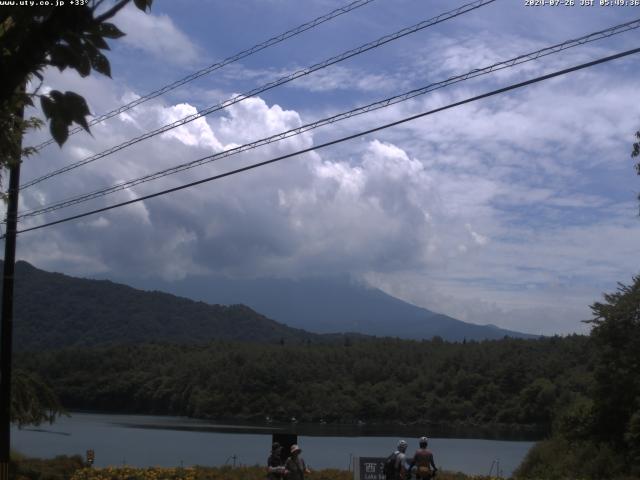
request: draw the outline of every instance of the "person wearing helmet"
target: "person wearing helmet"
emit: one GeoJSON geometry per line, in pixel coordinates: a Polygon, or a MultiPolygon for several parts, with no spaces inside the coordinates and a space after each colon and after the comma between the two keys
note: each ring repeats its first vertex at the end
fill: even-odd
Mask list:
{"type": "Polygon", "coordinates": [[[400,478],[405,478],[405,473],[407,470],[406,465],[407,467],[407,453],[406,455],[408,444],[403,440],[398,441],[398,452],[396,456],[396,462],[395,469],[398,473],[400,478]]]}
{"type": "Polygon", "coordinates": [[[407,462],[406,449],[407,451],[408,446],[407,442],[403,440],[400,440],[397,447],[397,452],[395,458],[395,465],[396,479],[400,480],[404,480],[410,476],[410,468],[407,462]]]}
{"type": "Polygon", "coordinates": [[[311,473],[306,464],[300,455],[301,451],[302,451],[298,445],[294,444],[290,448],[291,456],[285,461],[285,475],[287,480],[304,480],[304,475],[311,473]]]}
{"type": "Polygon", "coordinates": [[[406,466],[406,454],[407,444],[404,440],[400,440],[395,451],[387,457],[383,465],[383,474],[386,480],[401,480],[405,478],[406,466]]]}
{"type": "Polygon", "coordinates": [[[285,470],[284,464],[281,453],[282,452],[282,448],[278,442],[274,442],[271,449],[271,453],[268,458],[267,477],[270,480],[281,480],[284,478],[285,470]]]}
{"type": "Polygon", "coordinates": [[[412,469],[415,471],[416,478],[419,480],[424,479],[430,479],[434,477],[437,471],[434,461],[433,454],[427,447],[428,445],[428,439],[424,436],[419,439],[419,448],[415,453],[411,462],[412,469]]]}

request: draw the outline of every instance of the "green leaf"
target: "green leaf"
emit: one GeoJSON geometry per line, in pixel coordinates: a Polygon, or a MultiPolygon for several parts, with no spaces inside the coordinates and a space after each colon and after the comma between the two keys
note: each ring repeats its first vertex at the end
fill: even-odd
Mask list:
{"type": "Polygon", "coordinates": [[[78,57],[76,65],[72,65],[78,72],[83,78],[89,75],[91,71],[91,61],[89,56],[86,52],[82,52],[78,57]]]}
{"type": "Polygon", "coordinates": [[[88,41],[89,41],[96,47],[100,49],[106,50],[110,50],[110,48],[106,41],[99,35],[92,34],[88,36],[88,41]]]}
{"type": "MultiPolygon", "coordinates": [[[[88,76],[91,71],[91,64],[90,57],[86,51],[86,46],[79,42],[74,41],[68,45],[59,44],[52,47],[49,57],[49,63],[57,68],[61,71],[68,67],[77,70],[82,77],[88,76]]],[[[97,51],[93,45],[90,47],[97,51]]]]}
{"type": "Polygon", "coordinates": [[[49,92],[49,96],[53,99],[54,102],[59,102],[63,99],[64,95],[63,93],[57,90],[53,90],[49,92]]]}
{"type": "Polygon", "coordinates": [[[150,10],[153,0],[134,0],[134,5],[135,3],[136,7],[145,12],[148,8],[150,10]]]}
{"type": "Polygon", "coordinates": [[[65,94],[56,90],[54,90],[49,93],[49,97],[51,98],[52,102],[51,120],[52,122],[57,119],[61,119],[68,125],[73,121],[71,109],[68,107],[68,103],[65,98],[65,94]]]}
{"type": "Polygon", "coordinates": [[[66,140],[68,136],[68,128],[74,122],[80,125],[85,131],[89,132],[89,126],[86,118],[90,113],[86,100],[80,95],[74,92],[68,91],[63,94],[59,91],[55,90],[48,95],[41,98],[41,104],[44,114],[50,121],[50,131],[55,141],[61,146],[66,140]]]}
{"type": "Polygon", "coordinates": [[[64,101],[74,109],[80,111],[84,115],[89,115],[90,113],[88,106],[85,99],[80,95],[76,93],[71,91],[67,91],[64,95],[64,101]]]}
{"type": "Polygon", "coordinates": [[[83,127],[87,131],[89,131],[89,127],[85,117],[90,114],[88,106],[85,99],[80,95],[74,92],[67,91],[64,96],[65,110],[68,112],[70,120],[74,121],[83,127]]]}
{"type": "Polygon", "coordinates": [[[46,96],[42,96],[41,99],[41,107],[46,118],[48,119],[52,118],[55,114],[55,104],[50,97],[46,96]]]}
{"type": "Polygon", "coordinates": [[[97,47],[90,41],[86,39],[82,42],[81,48],[84,52],[91,59],[96,55],[100,52],[99,51],[97,47]]]}
{"type": "Polygon", "coordinates": [[[111,23],[106,22],[99,25],[98,32],[100,36],[108,38],[115,39],[123,37],[125,34],[116,27],[116,26],[111,23]]]}
{"type": "Polygon", "coordinates": [[[51,134],[54,139],[59,146],[62,146],[68,138],[68,128],[69,124],[65,122],[62,118],[56,117],[51,120],[50,129],[51,134]]]}
{"type": "Polygon", "coordinates": [[[88,122],[84,116],[79,116],[75,118],[74,117],[74,121],[80,125],[86,132],[90,133],[88,122]]]}
{"type": "Polygon", "coordinates": [[[68,46],[64,45],[56,45],[51,48],[49,59],[49,63],[58,68],[61,72],[70,65],[74,63],[74,57],[72,52],[68,46]]]}
{"type": "Polygon", "coordinates": [[[44,122],[39,118],[35,117],[31,117],[27,119],[26,119],[24,123],[25,123],[25,129],[40,129],[44,124],[44,122]]]}
{"type": "Polygon", "coordinates": [[[106,56],[98,52],[91,58],[91,62],[93,69],[100,73],[109,77],[111,77],[110,64],[106,56]]]}
{"type": "Polygon", "coordinates": [[[22,151],[22,156],[25,157],[31,156],[37,153],[38,151],[36,148],[32,147],[24,147],[22,151]]]}

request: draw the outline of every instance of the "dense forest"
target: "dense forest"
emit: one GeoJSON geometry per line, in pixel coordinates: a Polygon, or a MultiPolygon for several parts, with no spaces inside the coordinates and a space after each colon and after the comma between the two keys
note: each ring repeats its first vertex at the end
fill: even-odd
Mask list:
{"type": "Polygon", "coordinates": [[[70,349],[17,356],[17,365],[37,372],[49,381],[66,408],[182,415],[204,418],[232,418],[238,420],[262,420],[266,417],[286,421],[293,416],[301,421],[354,422],[402,422],[455,425],[508,425],[548,430],[555,410],[588,391],[591,365],[585,336],[531,340],[509,339],[482,342],[448,343],[438,339],[418,342],[388,339],[353,341],[348,339],[339,345],[291,344],[277,345],[215,342],[205,346],[157,344],[70,349]]]}
{"type": "Polygon", "coordinates": [[[589,339],[589,352],[592,368],[590,386],[583,395],[577,396],[563,408],[555,409],[550,438],[537,444],[530,452],[517,473],[519,477],[552,479],[579,478],[640,478],[640,275],[629,285],[621,285],[616,293],[605,295],[604,302],[597,302],[592,307],[594,317],[591,322],[593,326],[589,339]]]}

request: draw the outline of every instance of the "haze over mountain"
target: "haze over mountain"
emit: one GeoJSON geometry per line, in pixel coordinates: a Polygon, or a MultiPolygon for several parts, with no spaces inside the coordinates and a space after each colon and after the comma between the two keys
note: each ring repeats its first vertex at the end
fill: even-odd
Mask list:
{"type": "Polygon", "coordinates": [[[82,279],[40,270],[26,262],[21,261],[16,264],[14,319],[14,333],[15,345],[18,350],[34,350],[81,346],[159,342],[187,344],[199,344],[214,340],[225,340],[267,342],[307,342],[330,341],[331,339],[290,327],[267,318],[243,305],[211,305],[161,292],[146,292],[105,280],[82,279]]]}
{"type": "Polygon", "coordinates": [[[466,322],[416,306],[389,295],[382,291],[352,281],[346,277],[312,278],[294,280],[269,278],[251,279],[233,279],[225,277],[195,276],[176,282],[153,281],[139,282],[138,287],[165,291],[209,303],[232,304],[245,304],[269,317],[293,327],[317,333],[355,332],[368,335],[389,336],[411,339],[429,339],[437,335],[449,341],[496,339],[506,336],[532,338],[536,336],[499,328],[493,325],[479,325],[466,322]]]}
{"type": "Polygon", "coordinates": [[[496,339],[504,336],[523,337],[528,335],[501,329],[490,325],[474,325],[409,304],[375,289],[354,283],[345,278],[294,280],[272,279],[232,280],[227,278],[195,277],[180,282],[156,284],[153,288],[173,292],[144,291],[107,280],[82,279],[41,270],[21,260],[16,265],[14,334],[17,348],[25,350],[156,341],[176,343],[203,343],[214,339],[267,342],[324,342],[338,340],[330,333],[348,333],[418,339],[440,336],[446,340],[496,339]]]}

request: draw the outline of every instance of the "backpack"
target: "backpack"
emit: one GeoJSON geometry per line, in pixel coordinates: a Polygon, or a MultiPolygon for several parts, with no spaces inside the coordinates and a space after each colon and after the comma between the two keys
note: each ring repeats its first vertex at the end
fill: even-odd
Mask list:
{"type": "Polygon", "coordinates": [[[417,468],[416,473],[416,477],[418,478],[427,479],[432,477],[433,473],[429,465],[418,465],[417,468]]]}
{"type": "MultiPolygon", "coordinates": [[[[431,466],[427,457],[421,455],[416,463],[416,478],[421,479],[428,479],[432,477],[434,472],[432,471],[431,466]]],[[[418,456],[418,452],[416,452],[416,456],[418,456]]]]}
{"type": "Polygon", "coordinates": [[[383,466],[383,473],[386,479],[392,479],[396,471],[396,464],[397,452],[394,452],[385,459],[383,466]]]}

